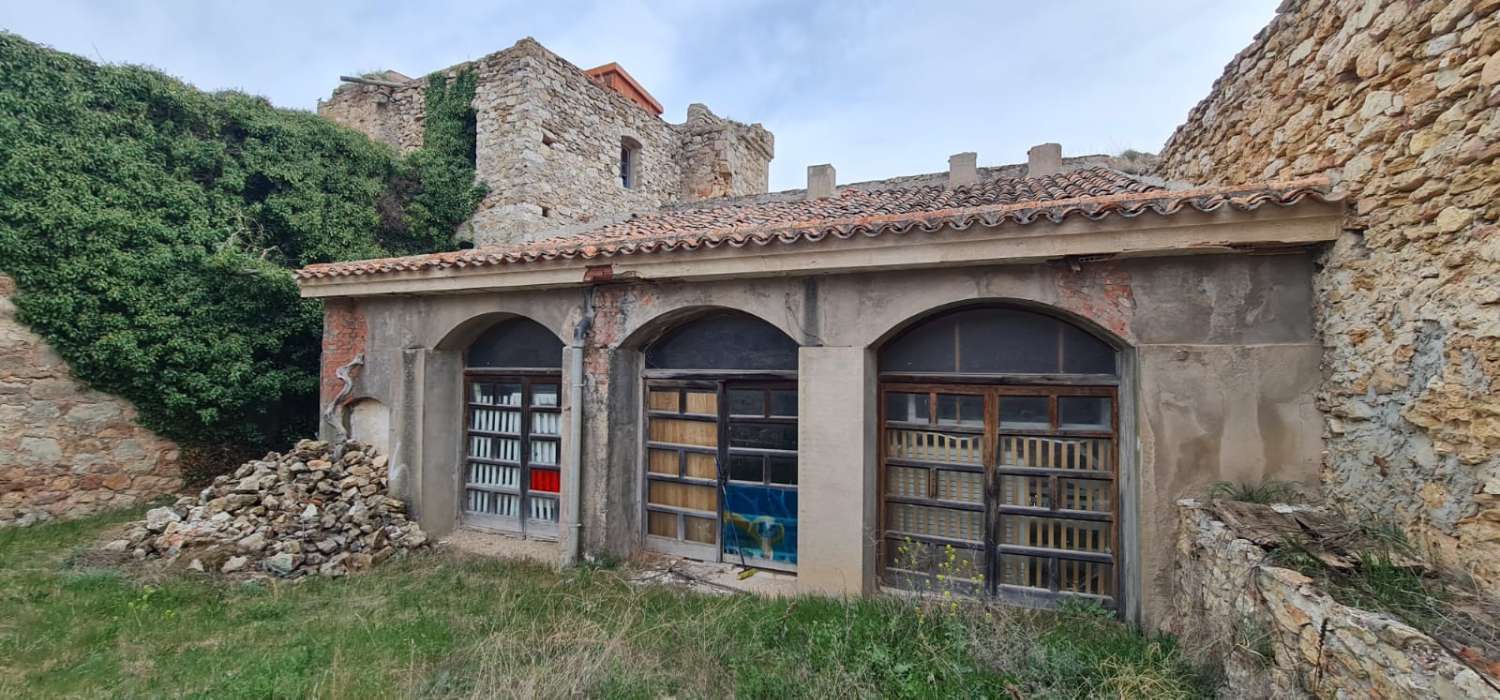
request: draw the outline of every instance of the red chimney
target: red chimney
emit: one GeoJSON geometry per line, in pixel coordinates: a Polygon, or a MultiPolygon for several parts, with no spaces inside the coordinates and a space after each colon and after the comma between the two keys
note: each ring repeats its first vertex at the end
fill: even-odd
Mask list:
{"type": "Polygon", "coordinates": [[[583,71],[598,84],[625,97],[658,117],[664,112],[663,107],[617,63],[613,62],[583,71]]]}

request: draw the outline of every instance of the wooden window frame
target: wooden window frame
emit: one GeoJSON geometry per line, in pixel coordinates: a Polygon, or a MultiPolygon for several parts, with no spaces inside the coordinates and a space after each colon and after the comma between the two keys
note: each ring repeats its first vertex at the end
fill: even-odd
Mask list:
{"type": "MultiPolygon", "coordinates": [[[[734,454],[764,454],[762,485],[791,490],[800,488],[800,450],[792,451],[751,448],[731,448],[729,444],[730,425],[739,422],[772,423],[796,425],[801,416],[771,416],[770,390],[799,391],[796,372],[782,370],[714,371],[657,369],[643,371],[641,400],[642,430],[640,460],[641,537],[648,550],[710,562],[739,561],[725,554],[723,541],[725,488],[729,481],[729,455],[734,454]],[[650,439],[650,422],[653,418],[710,422],[715,424],[716,445],[712,448],[669,443],[655,442],[650,439]],[[713,512],[684,509],[649,502],[649,488],[652,481],[714,487],[716,508],[713,512]],[[728,391],[747,388],[765,391],[763,416],[730,414],[728,391]],[[769,483],[769,457],[790,454],[798,459],[798,484],[769,483]],[[686,540],[686,517],[711,517],[715,526],[715,540],[712,545],[686,540]],[[688,452],[715,455],[715,477],[712,481],[688,476],[686,472],[688,452]],[[649,520],[651,512],[670,513],[676,516],[678,537],[673,539],[651,534],[649,520]],[[715,415],[687,413],[686,394],[694,391],[715,393],[716,411],[715,415]],[[677,476],[655,474],[650,469],[650,454],[652,450],[677,452],[677,476]],[[651,409],[651,393],[664,390],[676,390],[678,411],[673,412],[651,409]]],[[[754,567],[796,571],[795,565],[788,566],[758,559],[746,559],[754,567]]]]}
{"type": "MultiPolygon", "coordinates": [[[[1051,605],[1064,598],[1087,598],[1122,611],[1125,603],[1122,525],[1119,396],[1119,379],[1110,375],[1108,383],[1091,383],[1101,378],[1094,375],[1049,375],[1050,383],[1033,383],[1034,375],[921,377],[926,381],[910,381],[913,376],[894,373],[880,376],[877,413],[880,436],[878,450],[879,548],[877,575],[882,584],[889,582],[887,548],[891,539],[889,504],[894,503],[984,512],[983,587],[985,594],[1024,604],[1051,605]],[[976,510],[972,504],[888,496],[887,430],[893,428],[887,414],[889,393],[928,394],[927,424],[902,422],[948,433],[982,434],[984,438],[982,466],[971,470],[965,465],[944,465],[942,469],[956,471],[979,471],[985,474],[985,500],[976,510]],[[1001,436],[1108,439],[1111,459],[1110,513],[1057,508],[1034,508],[1002,504],[999,491],[1002,476],[1029,474],[1033,469],[1000,466],[997,453],[1001,436]],[[1107,555],[1080,551],[1007,545],[998,542],[1001,520],[1005,515],[1110,522],[1111,552],[1107,555]],[[1055,563],[1065,559],[1111,564],[1113,597],[1058,590],[1058,565],[1048,566],[1048,589],[1002,585],[998,576],[1002,558],[1005,553],[1045,558],[1055,563]],[[1109,430],[1061,429],[1060,397],[1101,397],[1110,399],[1109,430]],[[1048,400],[1048,429],[1001,428],[999,401],[1006,396],[1045,396],[1048,400]],[[983,395],[985,416],[982,429],[953,425],[939,425],[937,395],[983,395]]],[[[902,532],[899,536],[933,544],[974,549],[970,542],[902,532]]],[[[1060,503],[1056,470],[1037,469],[1035,475],[1049,478],[1049,502],[1060,503]]]]}

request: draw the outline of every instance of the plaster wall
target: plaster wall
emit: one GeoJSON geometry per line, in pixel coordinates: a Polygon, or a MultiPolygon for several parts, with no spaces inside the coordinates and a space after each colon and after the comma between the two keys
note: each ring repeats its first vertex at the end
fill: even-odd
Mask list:
{"type": "Polygon", "coordinates": [[[626,283],[518,292],[367,298],[356,301],[368,325],[365,367],[357,377],[356,395],[390,400],[396,451],[418,477],[407,494],[423,527],[439,534],[456,526],[461,416],[461,350],[488,324],[514,314],[532,318],[571,343],[588,294],[594,311],[586,340],[582,484],[584,549],[627,556],[640,548],[640,349],[677,323],[716,307],[744,311],[773,324],[802,345],[802,534],[799,587],[805,590],[847,595],[873,590],[875,511],[875,352],[884,339],[938,310],[972,303],[1003,302],[1043,308],[1084,325],[1122,348],[1128,365],[1122,407],[1134,410],[1121,424],[1138,426],[1122,439],[1122,487],[1137,492],[1128,513],[1139,513],[1138,537],[1127,537],[1122,554],[1145,620],[1161,621],[1170,592],[1175,499],[1199,495],[1216,480],[1274,477],[1316,485],[1321,444],[1313,393],[1320,378],[1311,311],[1312,254],[1212,255],[1151,258],[1069,265],[1038,264],[695,282],[626,283]]]}

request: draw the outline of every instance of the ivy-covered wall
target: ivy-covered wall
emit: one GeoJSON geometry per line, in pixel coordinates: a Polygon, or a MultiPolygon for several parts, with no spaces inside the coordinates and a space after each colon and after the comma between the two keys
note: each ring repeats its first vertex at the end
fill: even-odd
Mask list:
{"type": "Polygon", "coordinates": [[[288,269],[317,262],[425,252],[451,248],[454,232],[484,195],[473,179],[473,79],[462,76],[429,93],[425,146],[405,156],[308,112],[278,109],[259,97],[233,92],[206,93],[143,66],[102,66],[0,32],[0,271],[16,279],[18,318],[45,338],[87,385],[132,401],[144,426],[183,444],[263,449],[315,429],[322,305],[300,299],[288,269]]]}

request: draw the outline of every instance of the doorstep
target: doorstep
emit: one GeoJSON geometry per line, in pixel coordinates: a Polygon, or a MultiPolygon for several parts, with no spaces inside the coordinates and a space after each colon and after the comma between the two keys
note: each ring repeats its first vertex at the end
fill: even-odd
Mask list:
{"type": "Polygon", "coordinates": [[[460,551],[481,556],[522,559],[557,568],[560,561],[559,543],[554,540],[537,539],[485,530],[461,527],[441,539],[439,543],[460,551]]]}
{"type": "Polygon", "coordinates": [[[774,597],[790,597],[798,594],[797,576],[792,573],[742,567],[737,564],[706,562],[658,554],[646,554],[638,561],[639,571],[630,578],[634,583],[672,585],[713,593],[749,593],[774,597]],[[744,571],[753,572],[742,579],[744,571]]]}

